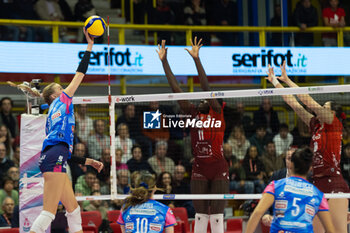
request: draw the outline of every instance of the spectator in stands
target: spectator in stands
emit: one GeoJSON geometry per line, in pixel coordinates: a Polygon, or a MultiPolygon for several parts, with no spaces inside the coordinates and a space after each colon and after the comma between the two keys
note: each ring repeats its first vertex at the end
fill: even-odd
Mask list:
{"type": "Polygon", "coordinates": [[[258,110],[254,112],[253,121],[256,126],[264,125],[266,128],[267,133],[270,134],[274,135],[278,133],[280,123],[278,117],[277,112],[274,111],[272,105],[271,100],[268,98],[262,98],[262,102],[260,107],[259,110],[258,110]]]}
{"type": "Polygon", "coordinates": [[[0,216],[0,227],[11,227],[12,224],[11,224],[13,216],[14,208],[15,205],[13,200],[11,197],[7,197],[1,202],[2,204],[2,212],[0,216]]]}
{"type": "MultiPolygon", "coordinates": [[[[19,1],[14,1],[16,9],[11,13],[15,13],[13,19],[19,19],[36,20],[37,16],[34,10],[34,0],[23,0],[19,1]]],[[[18,40],[23,41],[35,41],[36,39],[35,29],[32,27],[26,27],[20,26],[16,29],[19,30],[18,36],[18,40]]],[[[7,1],[10,2],[12,1],[7,1]]]]}
{"type": "Polygon", "coordinates": [[[264,179],[265,175],[264,170],[264,166],[263,164],[258,157],[258,151],[256,146],[252,145],[248,150],[246,155],[243,161],[243,167],[245,171],[247,178],[247,180],[252,181],[254,184],[255,193],[260,193],[264,190],[265,186],[264,179]]]}
{"type": "Polygon", "coordinates": [[[264,151],[268,141],[270,141],[270,137],[267,135],[266,128],[265,126],[261,125],[262,126],[257,126],[255,134],[249,139],[251,145],[252,145],[256,146],[258,150],[258,154],[261,155],[264,151]]]}
{"type": "Polygon", "coordinates": [[[93,131],[93,120],[88,116],[87,115],[87,104],[79,104],[81,105],[77,105],[77,112],[75,113],[76,127],[75,131],[77,134],[77,135],[83,144],[84,143],[86,146],[88,138],[93,131]]]}
{"type": "Polygon", "coordinates": [[[240,160],[237,159],[235,155],[232,154],[232,148],[230,144],[226,143],[223,146],[224,155],[227,162],[228,162],[229,168],[230,187],[230,191],[235,191],[239,193],[254,193],[254,183],[251,181],[247,181],[245,171],[241,164],[240,160]]]}
{"type": "Polygon", "coordinates": [[[350,185],[350,145],[349,143],[343,146],[343,148],[341,158],[341,168],[342,174],[345,180],[347,181],[348,185],[350,185]]]}
{"type": "Polygon", "coordinates": [[[13,157],[12,161],[13,161],[15,166],[18,167],[20,166],[20,146],[16,145],[15,148],[13,155],[13,157]]]}
{"type": "MultiPolygon", "coordinates": [[[[164,172],[160,173],[157,179],[156,187],[162,189],[162,191],[157,191],[154,193],[159,194],[172,194],[173,192],[173,180],[172,175],[168,172],[164,172]]],[[[171,208],[175,208],[174,201],[166,200],[164,201],[159,201],[162,203],[170,207],[171,208]]]]}
{"type": "MultiPolygon", "coordinates": [[[[73,187],[74,187],[77,181],[78,177],[84,175],[87,170],[87,166],[85,165],[80,164],[72,162],[70,161],[72,160],[68,160],[68,164],[71,172],[72,182],[73,187]]],[[[80,158],[86,157],[86,148],[85,144],[81,143],[76,143],[78,144],[74,144],[73,156],[82,157],[80,158]]]]}
{"type": "MultiPolygon", "coordinates": [[[[6,197],[11,197],[11,199],[13,199],[15,205],[18,205],[19,203],[19,195],[18,191],[14,189],[14,184],[13,180],[9,177],[4,177],[2,180],[2,189],[0,189],[0,204],[1,202],[2,204],[6,197]]],[[[1,215],[3,212],[0,211],[1,215]]]]}
{"type": "Polygon", "coordinates": [[[19,228],[19,206],[17,205],[15,205],[14,210],[12,215],[11,224],[11,228],[19,228]]]}
{"type": "MultiPolygon", "coordinates": [[[[187,25],[203,26],[207,25],[206,12],[205,6],[204,5],[204,1],[200,0],[191,0],[189,4],[184,8],[184,24],[187,25]]],[[[193,32],[192,35],[193,39],[196,36],[203,39],[203,45],[210,45],[211,37],[210,39],[210,34],[206,32],[193,32]]]]}
{"type": "Polygon", "coordinates": [[[75,185],[75,193],[82,194],[80,195],[86,196],[91,195],[92,191],[93,184],[98,181],[96,177],[96,173],[94,171],[88,170],[85,174],[78,177],[77,181],[75,185]]]}
{"type": "Polygon", "coordinates": [[[152,156],[152,144],[151,140],[150,140],[142,134],[141,127],[141,120],[139,116],[142,114],[136,114],[135,107],[133,104],[129,104],[123,107],[123,114],[117,118],[116,127],[116,131],[118,126],[122,123],[126,123],[128,126],[130,136],[129,137],[134,140],[140,145],[141,145],[145,158],[152,156]]]}
{"type": "Polygon", "coordinates": [[[243,160],[247,151],[247,150],[250,146],[250,144],[249,140],[246,139],[243,128],[244,127],[236,125],[238,126],[234,126],[234,127],[230,136],[227,142],[228,143],[231,145],[232,149],[232,153],[236,156],[238,160],[243,160]]]}
{"type": "Polygon", "coordinates": [[[8,159],[12,159],[13,157],[13,149],[12,144],[13,138],[12,140],[11,134],[9,130],[6,126],[7,125],[0,125],[0,142],[5,144],[6,148],[6,156],[8,159]]]}
{"type": "Polygon", "coordinates": [[[74,17],[72,11],[70,7],[66,1],[67,0],[58,0],[58,3],[59,5],[64,18],[64,21],[74,21],[74,17]]]}
{"type": "MultiPolygon", "coordinates": [[[[215,13],[215,23],[216,25],[227,26],[237,26],[238,24],[238,11],[236,3],[232,1],[228,0],[217,0],[219,1],[215,1],[215,10],[213,10],[215,13]]],[[[223,46],[229,46],[238,45],[237,35],[235,33],[229,32],[223,33],[221,32],[216,34],[222,43],[223,46]]]]}
{"type": "Polygon", "coordinates": [[[292,133],[293,139],[293,145],[296,145],[300,147],[304,145],[310,145],[311,135],[308,125],[304,123],[300,117],[298,117],[296,126],[291,133],[292,133]]]}
{"type": "MultiPolygon", "coordinates": [[[[63,21],[64,17],[61,11],[61,9],[58,3],[58,0],[38,0],[35,4],[34,9],[40,20],[55,21],[63,21]]],[[[44,42],[51,42],[52,40],[51,32],[52,28],[45,28],[45,30],[41,31],[42,33],[41,37],[44,42]]],[[[60,34],[63,35],[65,29],[61,28],[60,29],[60,34]]]]}
{"type": "Polygon", "coordinates": [[[14,166],[12,167],[10,167],[7,172],[7,177],[11,178],[11,179],[13,182],[14,189],[18,191],[19,189],[19,179],[20,177],[19,168],[14,166]]]}
{"type": "Polygon", "coordinates": [[[239,120],[238,124],[243,126],[243,127],[245,134],[246,137],[249,138],[254,135],[254,125],[253,121],[251,117],[245,113],[245,107],[243,102],[238,102],[236,105],[236,109],[239,115],[239,120]]]}
{"type": "MultiPolygon", "coordinates": [[[[285,164],[286,166],[284,168],[274,171],[268,182],[269,184],[271,181],[278,180],[291,176],[291,167],[292,165],[291,160],[292,154],[298,149],[295,147],[290,147],[286,153],[285,160],[285,164]]],[[[266,226],[270,226],[273,218],[273,209],[271,208],[265,214],[262,218],[262,221],[266,226]]]]}
{"type": "Polygon", "coordinates": [[[277,156],[280,156],[285,153],[292,144],[293,142],[293,136],[289,133],[289,129],[287,124],[283,123],[280,126],[278,134],[274,136],[273,141],[275,144],[277,156]]]}
{"type": "Polygon", "coordinates": [[[6,126],[10,131],[12,139],[13,138],[15,138],[18,134],[18,123],[16,117],[12,114],[13,102],[10,97],[5,97],[0,100],[0,125],[6,125],[6,126]]]}
{"type": "MultiPolygon", "coordinates": [[[[297,5],[293,15],[295,25],[299,27],[302,31],[310,27],[313,27],[318,25],[318,20],[317,9],[311,4],[311,0],[300,0],[297,5]]],[[[295,38],[295,45],[298,46],[312,46],[314,41],[313,34],[311,33],[296,33],[295,38]]]]}
{"type": "Polygon", "coordinates": [[[265,152],[263,154],[261,158],[261,160],[264,166],[266,175],[267,175],[267,178],[270,178],[272,175],[274,171],[278,170],[283,168],[284,166],[283,156],[278,156],[278,154],[276,152],[275,142],[271,141],[267,143],[265,152]]]}
{"type": "MultiPolygon", "coordinates": [[[[324,8],[322,12],[322,14],[324,26],[327,26],[336,28],[341,27],[345,27],[346,25],[345,18],[346,14],[343,8],[339,7],[339,0],[329,0],[329,7],[324,8]]],[[[337,46],[337,34],[335,33],[324,33],[322,36],[323,45],[328,47],[333,46],[337,46]]]]}
{"type": "Polygon", "coordinates": [[[129,189],[130,185],[129,181],[130,179],[130,172],[128,170],[122,169],[117,171],[117,193],[122,194],[127,194],[129,192],[130,188],[129,189]]]}
{"type": "Polygon", "coordinates": [[[119,170],[123,170],[121,169],[128,170],[128,167],[125,162],[124,164],[122,161],[124,160],[122,159],[124,155],[123,156],[123,152],[122,149],[118,148],[119,149],[116,149],[115,153],[116,157],[115,155],[116,163],[116,169],[119,170]]]}
{"type": "Polygon", "coordinates": [[[101,185],[103,185],[109,182],[110,178],[111,160],[111,156],[110,149],[107,147],[102,150],[102,155],[100,160],[104,165],[104,169],[102,169],[100,173],[97,174],[98,179],[104,184],[101,185]]]}
{"type": "Polygon", "coordinates": [[[174,174],[175,165],[172,159],[166,157],[168,145],[166,141],[161,141],[156,142],[155,149],[155,155],[148,159],[148,162],[152,168],[156,173],[158,175],[163,172],[169,172],[170,174],[174,174]]]}
{"type": "Polygon", "coordinates": [[[132,139],[130,139],[129,134],[129,129],[127,124],[123,123],[122,123],[117,126],[117,132],[118,136],[115,137],[115,147],[117,148],[121,148],[123,156],[122,159],[122,163],[127,163],[128,160],[132,158],[131,152],[131,148],[132,148],[134,143],[132,139]]]}
{"type": "Polygon", "coordinates": [[[346,125],[344,125],[343,130],[342,144],[345,145],[349,143],[350,143],[350,127],[346,125]]]}
{"type": "MultiPolygon", "coordinates": [[[[270,26],[275,26],[279,27],[282,26],[281,19],[281,6],[278,2],[274,7],[274,17],[271,19],[270,26]]],[[[283,38],[283,34],[281,33],[271,33],[271,37],[270,44],[272,46],[282,46],[283,38]]]]}
{"type": "Polygon", "coordinates": [[[98,160],[101,158],[103,148],[109,147],[110,145],[110,140],[108,136],[104,134],[105,132],[105,121],[100,119],[94,121],[94,131],[92,135],[88,137],[88,145],[89,157],[98,160]]]}
{"type": "MultiPolygon", "coordinates": [[[[189,182],[186,182],[184,178],[185,176],[186,171],[184,166],[182,165],[178,165],[176,166],[175,167],[174,176],[172,189],[172,193],[177,194],[191,194],[190,186],[189,182]]],[[[188,215],[189,218],[194,218],[195,214],[195,212],[193,204],[191,200],[181,200],[174,202],[175,207],[182,207],[186,208],[188,215]]]]}
{"type": "MultiPolygon", "coordinates": [[[[104,205],[102,200],[94,200],[89,202],[91,203],[85,207],[84,210],[85,211],[99,211],[101,214],[102,220],[107,220],[107,214],[108,208],[104,205]]],[[[92,196],[99,196],[101,195],[100,191],[99,191],[96,190],[91,193],[92,196]]]]}
{"type": "Polygon", "coordinates": [[[0,142],[0,177],[2,177],[6,174],[8,169],[14,165],[13,161],[7,158],[6,155],[6,149],[5,144],[0,142]]]}
{"type": "Polygon", "coordinates": [[[132,147],[131,151],[132,157],[127,163],[127,167],[128,166],[130,172],[132,173],[135,171],[147,171],[151,173],[154,173],[153,169],[151,167],[147,161],[147,160],[144,159],[142,154],[142,150],[140,146],[141,145],[136,144],[132,147]]]}
{"type": "MultiPolygon", "coordinates": [[[[163,0],[157,0],[157,4],[156,8],[151,8],[150,15],[150,23],[152,24],[171,25],[175,23],[175,18],[176,20],[174,13],[170,7],[167,1],[163,0]]],[[[161,40],[165,40],[169,42],[170,44],[171,40],[171,32],[165,31],[158,31],[158,37],[159,45],[161,40]]]]}

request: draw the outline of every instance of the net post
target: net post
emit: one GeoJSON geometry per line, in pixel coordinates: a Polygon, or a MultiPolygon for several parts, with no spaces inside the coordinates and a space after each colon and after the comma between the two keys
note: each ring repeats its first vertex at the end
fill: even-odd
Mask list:
{"type": "Polygon", "coordinates": [[[115,147],[115,99],[113,96],[111,99],[111,102],[109,106],[110,128],[110,145],[111,165],[111,172],[110,176],[111,182],[111,188],[110,186],[111,192],[111,198],[113,201],[116,197],[117,193],[117,183],[116,166],[115,147]]]}

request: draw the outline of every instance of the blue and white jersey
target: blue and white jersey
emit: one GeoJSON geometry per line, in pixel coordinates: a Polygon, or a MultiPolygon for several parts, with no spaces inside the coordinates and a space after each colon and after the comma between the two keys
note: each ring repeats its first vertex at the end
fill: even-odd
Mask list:
{"type": "Polygon", "coordinates": [[[126,233],[158,233],[163,232],[164,228],[172,226],[176,224],[176,219],[169,207],[161,203],[154,200],[150,200],[140,205],[130,207],[122,212],[119,217],[117,223],[121,225],[124,225],[126,233]]]}
{"type": "Polygon", "coordinates": [[[61,142],[63,142],[69,145],[69,159],[73,149],[73,142],[75,122],[74,114],[74,110],[72,102],[72,97],[69,97],[66,93],[62,92],[62,94],[51,103],[46,123],[46,137],[44,141],[42,150],[44,150],[47,146],[51,145],[55,145],[61,142]]]}
{"type": "Polygon", "coordinates": [[[304,179],[299,177],[292,176],[291,177],[271,182],[264,191],[264,193],[268,193],[274,195],[275,198],[273,208],[274,215],[270,230],[270,232],[299,233],[313,233],[313,228],[312,224],[314,216],[320,211],[328,211],[328,201],[324,198],[324,194],[313,185],[304,179]]]}

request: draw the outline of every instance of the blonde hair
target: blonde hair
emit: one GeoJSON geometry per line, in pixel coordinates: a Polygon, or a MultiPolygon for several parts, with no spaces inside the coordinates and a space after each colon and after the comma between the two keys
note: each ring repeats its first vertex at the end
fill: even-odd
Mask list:
{"type": "Polygon", "coordinates": [[[125,199],[125,203],[122,210],[126,210],[130,207],[131,207],[142,204],[148,201],[151,197],[154,191],[158,190],[162,190],[156,187],[156,180],[153,174],[143,174],[142,176],[136,177],[135,182],[135,188],[131,188],[131,192],[130,196],[125,199]]]}
{"type": "Polygon", "coordinates": [[[43,89],[42,95],[44,99],[45,102],[50,105],[52,102],[52,100],[50,96],[53,94],[54,94],[55,90],[54,88],[57,83],[53,83],[55,82],[51,83],[43,89]]]}

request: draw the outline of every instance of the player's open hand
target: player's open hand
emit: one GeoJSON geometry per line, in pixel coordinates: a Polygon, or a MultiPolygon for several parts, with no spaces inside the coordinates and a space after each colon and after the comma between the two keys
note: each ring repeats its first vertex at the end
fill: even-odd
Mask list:
{"type": "Polygon", "coordinates": [[[268,67],[268,71],[266,72],[268,76],[269,77],[264,78],[267,79],[271,84],[273,80],[273,78],[275,77],[274,70],[274,69],[269,63],[268,67]]]}
{"type": "Polygon", "coordinates": [[[99,172],[103,169],[104,166],[102,162],[92,159],[88,158],[86,159],[86,163],[84,164],[92,166],[94,168],[99,172]]]}
{"type": "Polygon", "coordinates": [[[289,78],[286,71],[286,61],[285,59],[283,63],[280,67],[281,71],[281,77],[277,77],[278,79],[284,82],[285,82],[289,80],[289,78]]]}
{"type": "Polygon", "coordinates": [[[190,50],[186,48],[184,49],[195,59],[199,58],[199,49],[204,45],[200,42],[202,42],[202,39],[200,39],[197,43],[197,37],[195,37],[193,43],[191,40],[191,43],[192,49],[190,50]]]}
{"type": "Polygon", "coordinates": [[[87,43],[89,44],[93,44],[94,42],[94,38],[90,36],[86,29],[85,28],[84,26],[83,29],[84,33],[87,43]]]}
{"type": "Polygon", "coordinates": [[[166,41],[164,40],[163,39],[160,46],[158,43],[158,51],[156,48],[156,51],[158,54],[161,61],[163,61],[167,59],[167,49],[169,49],[165,47],[165,45],[166,41]]]}

